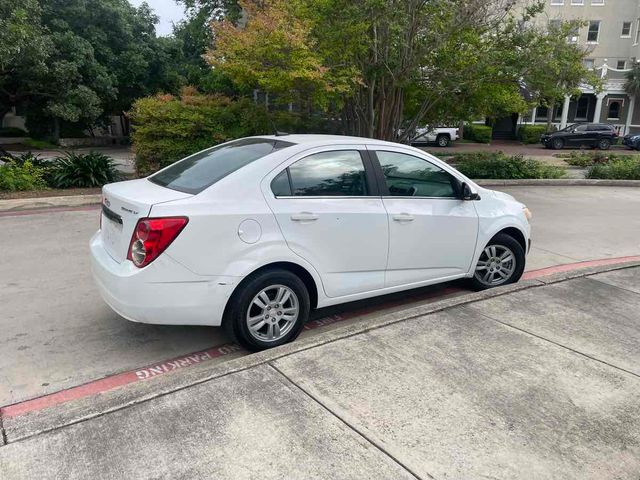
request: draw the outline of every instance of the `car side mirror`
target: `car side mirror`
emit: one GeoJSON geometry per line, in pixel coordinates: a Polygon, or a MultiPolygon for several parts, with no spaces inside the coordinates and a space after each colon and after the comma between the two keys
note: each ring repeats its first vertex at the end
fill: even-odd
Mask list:
{"type": "Polygon", "coordinates": [[[461,186],[460,191],[461,199],[467,201],[473,201],[480,200],[481,198],[479,194],[472,191],[468,184],[464,181],[461,186]]]}

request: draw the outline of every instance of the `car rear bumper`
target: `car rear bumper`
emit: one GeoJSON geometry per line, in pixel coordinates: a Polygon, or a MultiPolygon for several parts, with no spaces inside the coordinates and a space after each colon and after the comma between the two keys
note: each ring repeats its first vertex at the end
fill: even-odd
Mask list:
{"type": "Polygon", "coordinates": [[[203,276],[195,274],[171,258],[166,252],[145,268],[139,269],[128,260],[121,263],[116,262],[105,249],[99,232],[92,237],[90,244],[93,277],[104,300],[116,313],[129,320],[142,323],[176,325],[201,325],[220,326],[226,303],[239,279],[235,277],[211,276],[203,276]]]}

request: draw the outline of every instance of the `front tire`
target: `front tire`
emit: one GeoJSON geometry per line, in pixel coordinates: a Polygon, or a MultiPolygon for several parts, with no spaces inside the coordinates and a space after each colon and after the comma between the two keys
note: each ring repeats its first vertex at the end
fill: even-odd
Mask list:
{"type": "Polygon", "coordinates": [[[293,341],[300,333],[309,316],[310,302],[308,290],[302,280],[290,271],[284,270],[267,270],[251,277],[232,295],[224,322],[224,326],[231,337],[247,350],[258,351],[278,346],[293,341]]]}
{"type": "Polygon", "coordinates": [[[506,234],[497,234],[486,246],[480,256],[475,269],[474,275],[471,280],[472,287],[476,290],[481,290],[509,284],[517,282],[521,277],[524,271],[525,265],[525,253],[523,248],[517,240],[506,234]]]}
{"type": "Polygon", "coordinates": [[[555,138],[557,139],[553,139],[552,144],[552,148],[558,150],[563,148],[564,146],[564,141],[561,139],[555,138]]]}

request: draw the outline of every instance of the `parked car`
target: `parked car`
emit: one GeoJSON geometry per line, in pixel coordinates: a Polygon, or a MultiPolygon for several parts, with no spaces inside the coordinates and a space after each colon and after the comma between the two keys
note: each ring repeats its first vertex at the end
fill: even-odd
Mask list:
{"type": "Polygon", "coordinates": [[[606,150],[617,141],[618,134],[614,126],[607,124],[588,124],[582,123],[572,125],[555,132],[541,135],[541,142],[546,148],[561,149],[565,147],[596,147],[602,150],[606,150]]]}
{"type": "Polygon", "coordinates": [[[440,147],[446,147],[459,138],[459,128],[451,128],[439,127],[430,129],[426,127],[416,128],[416,135],[408,142],[412,145],[430,143],[434,143],[440,147]]]}
{"type": "Polygon", "coordinates": [[[483,289],[515,282],[521,277],[530,245],[529,210],[510,195],[482,188],[447,164],[416,148],[372,139],[322,135],[289,135],[245,138],[206,149],[173,164],[146,178],[110,184],[103,188],[101,227],[90,242],[93,275],[104,299],[117,313],[132,321],[156,324],[223,325],[246,349],[259,350],[289,342],[298,335],[313,309],[467,277],[475,288],[483,289]]]}
{"type": "Polygon", "coordinates": [[[640,150],[640,134],[635,133],[637,134],[628,134],[624,136],[622,140],[622,144],[632,149],[636,150],[640,150]]]}

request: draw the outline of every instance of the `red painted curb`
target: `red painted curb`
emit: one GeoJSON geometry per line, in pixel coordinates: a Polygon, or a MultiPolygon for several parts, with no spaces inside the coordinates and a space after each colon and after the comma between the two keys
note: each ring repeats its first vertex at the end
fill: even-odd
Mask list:
{"type": "MultiPolygon", "coordinates": [[[[131,383],[147,380],[181,368],[185,368],[242,350],[237,344],[225,344],[205,350],[184,355],[173,359],[160,362],[141,368],[113,375],[78,386],[0,408],[0,417],[10,418],[82,398],[99,394],[131,383]]],[[[348,312],[344,314],[337,314],[309,321],[305,326],[305,330],[311,330],[359,316],[376,312],[382,309],[404,304],[411,301],[442,297],[464,291],[464,289],[454,286],[450,286],[441,290],[410,296],[406,296],[401,299],[348,312]]],[[[634,261],[640,261],[640,255],[579,262],[554,266],[527,272],[522,276],[524,280],[533,279],[556,273],[596,266],[611,265],[634,261]]]]}
{"type": "Polygon", "coordinates": [[[92,204],[73,207],[45,207],[34,209],[16,210],[4,211],[0,212],[0,217],[23,216],[40,214],[51,213],[63,212],[92,210],[96,210],[100,208],[100,203],[92,204]]]}
{"type": "Polygon", "coordinates": [[[640,256],[628,256],[626,257],[617,257],[605,259],[585,261],[554,266],[525,272],[521,279],[526,280],[533,279],[557,273],[565,272],[583,268],[599,266],[612,265],[635,261],[640,261],[640,256]]]}

